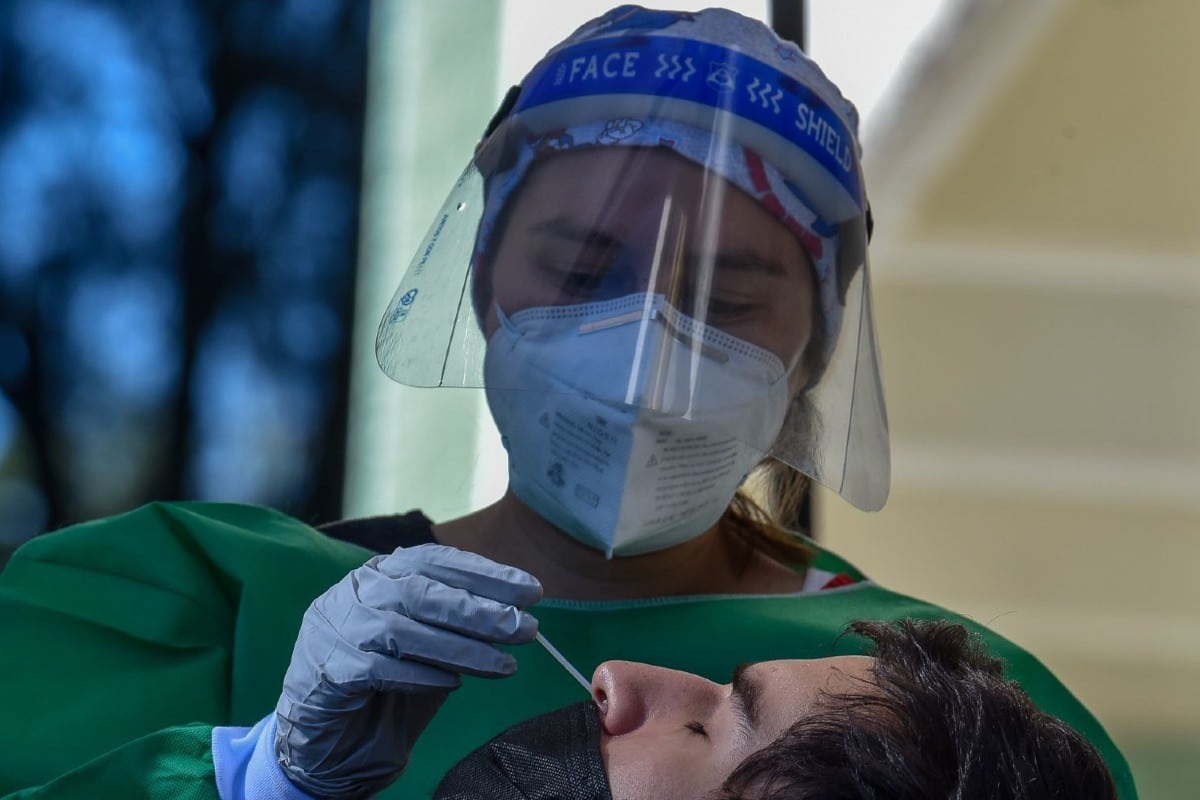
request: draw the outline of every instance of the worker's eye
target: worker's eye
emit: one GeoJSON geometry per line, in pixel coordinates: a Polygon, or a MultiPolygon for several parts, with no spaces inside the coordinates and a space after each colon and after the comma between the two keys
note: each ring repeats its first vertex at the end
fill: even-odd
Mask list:
{"type": "Polygon", "coordinates": [[[686,724],[684,727],[693,733],[708,738],[708,734],[704,725],[697,721],[693,721],[686,724]]]}

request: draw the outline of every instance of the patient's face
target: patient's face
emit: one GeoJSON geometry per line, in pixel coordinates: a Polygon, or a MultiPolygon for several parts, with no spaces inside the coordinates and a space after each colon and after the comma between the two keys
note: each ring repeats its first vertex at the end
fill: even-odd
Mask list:
{"type": "Polygon", "coordinates": [[[592,682],[593,696],[600,708],[602,728],[601,749],[615,800],[699,798],[718,788],[738,764],[749,755],[771,743],[795,722],[819,709],[822,693],[862,692],[872,683],[870,671],[875,659],[863,656],[846,656],[815,660],[767,661],[739,668],[729,684],[721,685],[691,674],[633,662],[607,661],[596,670],[592,682]]]}

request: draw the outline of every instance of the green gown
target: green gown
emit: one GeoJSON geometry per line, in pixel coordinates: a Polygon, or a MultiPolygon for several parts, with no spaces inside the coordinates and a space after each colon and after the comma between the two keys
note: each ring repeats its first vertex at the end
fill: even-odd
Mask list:
{"type": "MultiPolygon", "coordinates": [[[[0,577],[0,686],[4,721],[0,728],[0,796],[10,798],[143,798],[169,800],[216,797],[211,749],[212,726],[250,726],[273,709],[303,612],[313,598],[371,555],[367,550],[329,538],[286,515],[260,507],[206,503],[157,503],[117,516],[39,536],[18,550],[0,577]]],[[[839,588],[799,595],[707,596],[612,602],[541,601],[533,610],[542,631],[585,675],[606,659],[637,660],[690,671],[723,683],[741,661],[818,657],[855,651],[855,640],[834,641],[844,624],[855,619],[950,618],[979,631],[1040,708],[1074,726],[1100,750],[1114,775],[1122,800],[1137,798],[1128,765],[1100,724],[1040,662],[1010,641],[936,606],[858,580],[839,588]]],[[[498,680],[466,678],[419,741],[406,773],[381,798],[426,798],[452,763],[517,720],[584,699],[583,689],[537,644],[513,648],[520,664],[516,676],[498,680]]],[[[813,566],[862,579],[852,566],[823,550],[813,566]]]]}

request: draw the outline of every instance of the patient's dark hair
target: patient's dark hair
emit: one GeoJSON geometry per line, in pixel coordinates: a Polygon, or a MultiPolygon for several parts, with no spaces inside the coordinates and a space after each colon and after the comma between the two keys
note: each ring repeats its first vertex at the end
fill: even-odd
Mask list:
{"type": "Polygon", "coordinates": [[[1003,677],[1003,662],[987,655],[980,641],[962,626],[948,622],[907,620],[896,623],[856,622],[848,630],[874,641],[873,681],[859,693],[825,695],[818,712],[796,723],[775,741],[742,762],[719,789],[716,800],[932,800],[1070,800],[1113,800],[1116,796],[1113,781],[1099,753],[1072,728],[1037,709],[1019,686],[1003,677]]]}

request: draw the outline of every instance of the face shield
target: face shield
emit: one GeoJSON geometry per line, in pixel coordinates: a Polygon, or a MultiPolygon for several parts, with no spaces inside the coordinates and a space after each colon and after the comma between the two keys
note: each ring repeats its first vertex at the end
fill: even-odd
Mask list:
{"type": "MultiPolygon", "coordinates": [[[[649,420],[686,450],[688,424],[722,432],[738,444],[737,465],[774,456],[865,509],[881,508],[888,492],[888,440],[866,264],[866,208],[852,110],[812,63],[771,36],[770,46],[733,46],[729,20],[650,12],[641,23],[611,13],[551,52],[527,77],[511,111],[481,144],[434,221],[381,322],[377,340],[378,361],[391,378],[413,386],[486,387],[494,414],[552,396],[565,404],[582,397],[630,419],[649,420]]],[[[605,437],[606,415],[562,427],[553,411],[540,421],[552,437],[577,437],[576,456],[615,445],[605,437]]],[[[692,472],[733,457],[709,439],[678,468],[692,472]]],[[[632,444],[620,457],[653,463],[662,452],[639,453],[632,444]]]]}

